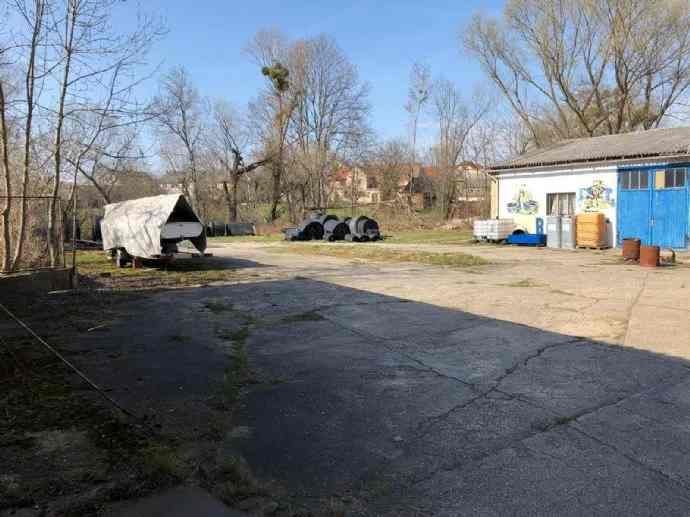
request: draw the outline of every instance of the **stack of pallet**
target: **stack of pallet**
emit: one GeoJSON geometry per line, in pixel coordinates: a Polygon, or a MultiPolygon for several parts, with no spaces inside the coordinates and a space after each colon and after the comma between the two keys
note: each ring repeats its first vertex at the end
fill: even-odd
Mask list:
{"type": "Polygon", "coordinates": [[[576,240],[578,248],[602,249],[607,247],[607,233],[605,215],[602,213],[584,213],[577,215],[576,223],[576,240]]]}

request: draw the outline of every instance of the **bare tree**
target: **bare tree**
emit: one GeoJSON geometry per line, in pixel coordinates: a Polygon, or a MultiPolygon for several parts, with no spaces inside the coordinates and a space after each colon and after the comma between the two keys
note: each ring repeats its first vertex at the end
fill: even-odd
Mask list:
{"type": "Polygon", "coordinates": [[[27,203],[27,197],[29,186],[29,177],[32,164],[32,155],[34,114],[36,107],[36,82],[42,80],[44,72],[37,72],[37,55],[39,48],[45,41],[46,35],[45,22],[47,6],[45,0],[34,0],[30,2],[22,0],[15,2],[14,6],[21,22],[26,29],[29,37],[18,41],[16,47],[26,52],[18,59],[26,58],[20,64],[25,67],[24,80],[24,93],[23,152],[21,185],[19,193],[20,212],[14,252],[12,259],[8,266],[9,271],[16,268],[21,257],[26,237],[27,203]]]}
{"type": "Polygon", "coordinates": [[[478,92],[472,100],[469,107],[464,101],[456,85],[448,80],[440,79],[434,84],[433,111],[438,130],[437,141],[432,151],[433,158],[440,172],[440,196],[445,217],[450,217],[453,205],[458,195],[459,172],[458,167],[464,156],[469,135],[489,109],[490,102],[478,92]]]}
{"type": "Polygon", "coordinates": [[[0,266],[2,272],[7,272],[10,270],[11,256],[10,214],[12,203],[12,195],[9,159],[8,130],[5,88],[3,79],[0,76],[0,164],[2,168],[3,188],[2,192],[6,197],[4,201],[4,205],[0,214],[0,219],[2,226],[2,242],[3,246],[2,255],[2,262],[0,266]]]}
{"type": "Polygon", "coordinates": [[[23,259],[28,229],[27,195],[40,192],[49,194],[47,233],[48,253],[51,265],[56,265],[59,258],[58,202],[66,174],[73,172],[72,198],[76,204],[76,183],[83,164],[94,147],[100,147],[107,134],[124,124],[131,116],[136,102],[130,99],[131,93],[140,80],[135,74],[151,44],[163,31],[153,19],[144,15],[139,16],[135,29],[127,33],[118,33],[113,24],[114,11],[121,2],[117,0],[13,0],[5,3],[11,21],[7,49],[0,49],[7,58],[0,66],[2,78],[22,78],[8,88],[8,80],[3,86],[5,129],[9,118],[16,130],[6,138],[17,142],[9,148],[8,167],[17,169],[8,173],[8,177],[18,177],[11,193],[19,196],[16,227],[11,229],[5,247],[11,241],[14,250],[6,269],[15,269],[23,259]],[[12,98],[8,98],[8,90],[12,90],[12,98]]]}
{"type": "MultiPolygon", "coordinates": [[[[113,127],[106,132],[107,138],[99,138],[97,142],[91,141],[85,138],[80,141],[83,147],[78,147],[66,155],[65,159],[74,169],[77,173],[87,180],[97,191],[105,203],[113,203],[113,192],[120,183],[125,180],[126,175],[137,170],[143,159],[142,153],[137,148],[137,132],[135,128],[122,126],[117,132],[113,127]]],[[[72,134],[73,138],[79,133],[72,134]]]]}
{"type": "MultiPolygon", "coordinates": [[[[54,72],[56,84],[56,107],[52,110],[53,132],[53,179],[48,220],[49,250],[51,265],[55,265],[57,240],[56,229],[56,205],[59,193],[64,163],[65,146],[68,142],[66,131],[70,122],[80,124],[85,114],[96,112],[98,122],[80,157],[87,152],[100,135],[119,124],[113,121],[118,108],[123,111],[126,105],[122,94],[131,90],[137,81],[132,79],[123,84],[122,78],[125,72],[137,67],[153,41],[162,33],[161,29],[150,17],[140,16],[136,30],[126,34],[115,32],[112,27],[114,8],[120,3],[116,0],[63,0],[51,5],[50,13],[53,20],[49,34],[49,42],[54,52],[54,72]],[[105,91],[105,103],[98,102],[96,92],[105,91]]],[[[76,178],[79,173],[74,169],[73,193],[76,192],[76,178]]]]}
{"type": "Polygon", "coordinates": [[[300,168],[306,172],[306,178],[314,207],[324,208],[329,198],[330,178],[343,160],[349,159],[368,138],[370,131],[368,125],[369,106],[367,101],[368,85],[361,83],[356,69],[331,37],[323,35],[297,44],[303,51],[301,74],[301,90],[293,117],[290,135],[294,145],[295,158],[300,168]]]}
{"type": "Polygon", "coordinates": [[[252,115],[255,120],[255,131],[264,148],[263,155],[271,158],[270,167],[272,179],[270,221],[278,219],[278,207],[280,202],[287,161],[287,139],[292,115],[298,104],[301,93],[300,74],[292,73],[302,68],[303,55],[302,48],[298,46],[291,46],[283,35],[276,31],[259,31],[245,50],[261,68],[261,72],[267,81],[267,87],[260,95],[258,100],[251,104],[252,115]]]}
{"type": "Polygon", "coordinates": [[[410,82],[407,101],[405,107],[409,117],[411,143],[410,148],[411,155],[410,156],[409,179],[408,184],[410,189],[409,194],[411,204],[411,198],[414,173],[417,162],[417,136],[419,120],[422,113],[431,96],[432,90],[432,86],[431,71],[427,65],[420,63],[414,63],[410,75],[410,82]]]}
{"type": "Polygon", "coordinates": [[[408,144],[402,140],[388,140],[379,145],[374,154],[374,168],[377,174],[381,193],[382,200],[393,200],[399,192],[401,180],[406,173],[411,152],[408,144]]]}
{"type": "Polygon", "coordinates": [[[686,94],[690,85],[690,11],[686,0],[554,0],[510,0],[505,7],[502,21],[477,15],[464,35],[464,47],[478,58],[484,69],[528,129],[534,143],[539,147],[554,139],[616,133],[658,127],[686,94]]]}
{"type": "Polygon", "coordinates": [[[267,159],[260,159],[250,163],[245,163],[244,157],[248,152],[248,132],[239,114],[227,103],[219,101],[214,108],[211,149],[214,155],[220,164],[223,175],[222,183],[225,201],[227,206],[228,222],[237,221],[239,200],[238,195],[240,180],[246,174],[268,163],[267,159]]]}
{"type": "Polygon", "coordinates": [[[181,173],[183,187],[194,208],[199,209],[199,174],[198,159],[203,141],[203,136],[206,124],[205,117],[207,110],[207,106],[194,85],[187,71],[182,67],[172,68],[161,80],[160,87],[160,94],[154,99],[154,109],[157,114],[157,120],[162,130],[162,139],[170,139],[168,150],[164,153],[171,168],[176,171],[181,173]],[[184,152],[180,153],[175,151],[180,143],[184,152]]]}

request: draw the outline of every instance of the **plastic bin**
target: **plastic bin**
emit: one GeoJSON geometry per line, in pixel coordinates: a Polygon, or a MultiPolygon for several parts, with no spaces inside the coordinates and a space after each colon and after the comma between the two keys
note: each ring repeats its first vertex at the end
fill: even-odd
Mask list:
{"type": "Polygon", "coordinates": [[[571,216],[563,216],[561,220],[561,248],[574,249],[576,246],[576,229],[575,218],[571,216]]]}
{"type": "Polygon", "coordinates": [[[562,240],[562,220],[561,216],[547,216],[546,223],[547,247],[552,248],[560,248],[562,240]]]}

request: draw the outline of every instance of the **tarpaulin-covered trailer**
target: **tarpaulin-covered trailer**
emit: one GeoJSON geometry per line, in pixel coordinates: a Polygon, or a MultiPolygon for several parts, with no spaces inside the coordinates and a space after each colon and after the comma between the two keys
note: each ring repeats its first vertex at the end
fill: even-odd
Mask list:
{"type": "Polygon", "coordinates": [[[103,249],[116,254],[118,259],[129,256],[147,259],[159,259],[170,257],[177,252],[177,243],[188,239],[200,253],[204,253],[206,246],[206,237],[203,224],[183,195],[176,194],[147,197],[106,205],[105,214],[101,222],[101,231],[103,239],[103,249]]]}

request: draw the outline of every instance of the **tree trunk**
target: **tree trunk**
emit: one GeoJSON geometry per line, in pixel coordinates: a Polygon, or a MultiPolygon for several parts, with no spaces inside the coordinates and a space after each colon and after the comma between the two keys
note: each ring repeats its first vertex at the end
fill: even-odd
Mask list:
{"type": "Polygon", "coordinates": [[[232,221],[235,222],[238,220],[238,192],[239,182],[241,175],[237,174],[232,177],[232,221]]]}
{"type": "Polygon", "coordinates": [[[41,33],[44,3],[41,1],[36,3],[36,9],[28,64],[25,79],[25,89],[27,108],[26,118],[24,126],[24,150],[22,180],[20,192],[20,206],[18,230],[13,257],[9,269],[15,269],[21,258],[26,232],[27,204],[26,196],[28,192],[29,174],[31,162],[31,147],[34,106],[35,80],[35,62],[39,37],[41,33]]]}
{"type": "MultiPolygon", "coordinates": [[[[273,178],[272,187],[272,202],[270,216],[270,222],[274,222],[278,217],[278,203],[279,205],[281,190],[282,166],[281,162],[273,165],[272,178],[273,178]]],[[[282,156],[278,159],[282,161],[282,156]]]]}
{"type": "Polygon", "coordinates": [[[72,58],[74,34],[77,15],[76,8],[68,5],[67,19],[66,23],[69,23],[69,30],[65,44],[65,62],[59,99],[54,145],[54,171],[53,186],[49,203],[48,226],[48,237],[50,265],[53,267],[57,265],[57,260],[58,244],[55,226],[56,220],[56,209],[59,192],[62,160],[62,135],[64,124],[66,99],[69,86],[70,71],[72,58]]]}
{"type": "Polygon", "coordinates": [[[7,136],[6,113],[6,108],[3,82],[0,82],[0,138],[2,146],[2,154],[1,158],[4,188],[4,192],[6,196],[5,205],[0,214],[1,216],[3,247],[2,262],[0,266],[2,272],[9,272],[11,263],[11,246],[10,223],[10,214],[12,202],[11,193],[11,185],[7,136]]]}

